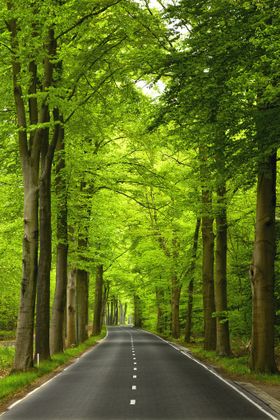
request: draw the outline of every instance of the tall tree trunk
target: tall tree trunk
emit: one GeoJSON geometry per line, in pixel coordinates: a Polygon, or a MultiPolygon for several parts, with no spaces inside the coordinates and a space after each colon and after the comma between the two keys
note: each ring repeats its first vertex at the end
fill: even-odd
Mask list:
{"type": "Polygon", "coordinates": [[[69,275],[67,289],[67,323],[66,327],[67,333],[66,332],[67,338],[67,347],[69,347],[76,344],[76,326],[75,322],[76,316],[76,279],[75,281],[76,274],[76,270],[71,270],[69,275]]]}
{"type": "Polygon", "coordinates": [[[172,267],[171,286],[171,331],[172,337],[176,339],[180,337],[180,321],[179,317],[181,288],[180,280],[177,273],[178,248],[178,239],[173,231],[172,248],[172,261],[173,269],[172,267]]]}
{"type": "Polygon", "coordinates": [[[112,325],[111,319],[110,306],[111,308],[110,302],[107,302],[107,317],[106,315],[107,321],[106,320],[107,324],[108,325],[112,325]]]}
{"type": "Polygon", "coordinates": [[[114,301],[114,325],[118,325],[119,321],[119,302],[118,298],[115,298],[114,301]]]}
{"type": "Polygon", "coordinates": [[[101,333],[102,325],[102,305],[103,299],[102,295],[103,291],[103,265],[99,264],[96,269],[95,293],[94,306],[94,315],[93,326],[93,330],[92,334],[94,335],[98,335],[101,333]]]}
{"type": "Polygon", "coordinates": [[[109,284],[104,284],[103,289],[102,309],[102,318],[101,324],[103,325],[105,321],[106,323],[107,325],[108,323],[108,317],[106,313],[107,303],[109,292],[109,284]]]}
{"type": "Polygon", "coordinates": [[[162,287],[158,286],[156,286],[156,294],[157,314],[157,324],[156,328],[157,332],[161,334],[164,333],[165,324],[165,320],[164,315],[165,317],[164,304],[164,290],[162,287]]]}
{"type": "MultiPolygon", "coordinates": [[[[50,276],[52,252],[51,212],[51,182],[52,164],[55,150],[59,135],[58,114],[57,110],[52,113],[56,124],[53,130],[53,137],[51,143],[49,142],[50,131],[48,127],[38,129],[38,141],[40,145],[40,154],[41,172],[39,190],[40,214],[40,253],[38,271],[37,296],[36,325],[36,353],[40,355],[40,360],[50,359],[50,345],[49,340],[50,318],[50,276]]],[[[47,48],[46,55],[44,59],[44,66],[43,89],[44,93],[48,94],[49,88],[53,85],[54,59],[56,55],[56,41],[53,28],[49,28],[46,42],[47,48]]],[[[43,101],[40,109],[39,122],[45,124],[50,122],[50,114],[48,100],[43,101]]]]}
{"type": "Polygon", "coordinates": [[[250,360],[250,367],[254,372],[269,373],[273,373],[277,370],[275,361],[274,346],[274,273],[275,249],[275,217],[276,195],[276,152],[272,152],[270,156],[264,156],[263,161],[259,169],[257,192],[256,225],[253,259],[250,270],[252,291],[252,342],[250,360]]]}
{"type": "Polygon", "coordinates": [[[226,186],[225,184],[218,187],[217,192],[218,215],[216,217],[216,271],[215,298],[217,317],[216,316],[217,330],[217,337],[216,350],[219,356],[227,356],[231,354],[230,343],[229,324],[227,314],[227,223],[226,200],[226,186]]]}
{"type": "Polygon", "coordinates": [[[139,296],[135,294],[134,297],[134,326],[137,328],[142,328],[143,321],[142,320],[141,300],[140,300],[139,296]]]}
{"type": "MultiPolygon", "coordinates": [[[[45,360],[50,358],[49,334],[50,320],[50,275],[52,251],[51,242],[52,238],[51,227],[51,174],[48,170],[40,179],[40,187],[39,191],[40,203],[40,252],[38,272],[37,289],[36,330],[36,354],[39,354],[40,360],[45,360]]],[[[43,159],[43,169],[45,165],[45,163],[43,159]]]]}
{"type": "Polygon", "coordinates": [[[127,306],[128,306],[126,302],[124,306],[123,317],[123,324],[126,324],[127,308],[127,306]]]}
{"type": "Polygon", "coordinates": [[[56,179],[55,180],[56,185],[57,207],[57,248],[56,271],[56,284],[51,323],[50,340],[51,354],[64,351],[64,326],[66,302],[67,278],[68,244],[67,204],[67,192],[65,168],[65,155],[64,132],[63,127],[60,127],[59,138],[57,148],[56,179]]]}
{"type": "Polygon", "coordinates": [[[194,279],[194,275],[196,266],[196,262],[198,243],[199,234],[201,219],[197,218],[195,230],[193,240],[193,245],[192,252],[190,269],[188,270],[187,274],[189,278],[188,291],[188,295],[187,310],[185,330],[185,342],[191,342],[192,326],[192,319],[193,301],[194,279]]]}
{"type": "Polygon", "coordinates": [[[26,370],[33,366],[33,346],[34,324],[34,312],[35,306],[36,286],[38,263],[38,172],[38,168],[34,168],[29,160],[24,162],[23,168],[24,178],[24,226],[23,249],[23,270],[21,288],[21,297],[17,328],[14,367],[15,370],[26,370]]]}
{"type": "Polygon", "coordinates": [[[180,327],[179,312],[180,300],[181,288],[180,283],[178,277],[176,273],[173,273],[171,281],[171,317],[172,327],[171,329],[172,337],[176,339],[180,337],[180,327]]]}
{"type": "MultiPolygon", "coordinates": [[[[33,366],[33,347],[34,325],[34,315],[36,291],[36,284],[38,268],[38,204],[39,160],[40,148],[33,130],[28,139],[27,130],[27,118],[26,105],[21,84],[21,64],[19,60],[19,45],[17,19],[12,19],[6,23],[11,37],[11,46],[13,51],[12,60],[12,67],[13,89],[17,119],[19,151],[22,167],[24,186],[24,231],[22,247],[23,255],[20,307],[18,317],[14,366],[14,370],[26,370],[33,366]]],[[[38,115],[37,100],[35,95],[28,100],[30,124],[37,124],[38,115]]],[[[36,93],[37,66],[33,60],[29,63],[30,79],[29,94],[36,93]]],[[[7,6],[10,12],[13,12],[14,2],[8,2],[7,6]]]]}
{"type": "Polygon", "coordinates": [[[203,210],[202,225],[203,260],[202,266],[203,284],[203,296],[204,318],[204,348],[207,350],[215,350],[216,346],[216,319],[212,316],[215,311],[214,290],[214,242],[213,223],[213,219],[211,215],[212,211],[212,199],[211,194],[208,190],[203,190],[202,195],[203,210]]]}
{"type": "Polygon", "coordinates": [[[77,343],[80,343],[84,341],[88,338],[88,291],[89,275],[87,271],[81,269],[77,269],[76,272],[76,318],[77,332],[76,330],[77,336],[77,343]]]}

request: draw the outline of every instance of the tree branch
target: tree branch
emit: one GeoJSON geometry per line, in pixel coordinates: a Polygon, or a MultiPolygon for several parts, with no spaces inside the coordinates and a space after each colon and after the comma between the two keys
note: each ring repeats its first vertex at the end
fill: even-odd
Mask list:
{"type": "Polygon", "coordinates": [[[67,29],[59,34],[58,36],[57,34],[56,40],[57,40],[73,30],[79,26],[83,23],[88,19],[92,17],[97,16],[105,11],[111,7],[119,3],[122,0],[118,0],[114,2],[109,4],[98,10],[94,9],[93,10],[93,11],[79,19],[77,22],[67,29]]]}

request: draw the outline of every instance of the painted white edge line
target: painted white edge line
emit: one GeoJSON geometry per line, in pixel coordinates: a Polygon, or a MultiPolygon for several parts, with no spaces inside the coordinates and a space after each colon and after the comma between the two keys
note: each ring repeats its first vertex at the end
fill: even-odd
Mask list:
{"type": "Polygon", "coordinates": [[[242,396],[252,404],[269,417],[274,420],[278,420],[277,418],[267,411],[260,405],[253,400],[234,385],[225,379],[216,372],[210,369],[208,366],[201,362],[191,355],[181,350],[177,347],[171,343],[157,335],[152,333],[148,331],[142,330],[145,332],[154,336],[158,338],[162,341],[166,343],[177,351],[181,352],[182,354],[201,366],[219,379],[242,396]]]}
{"type": "MultiPolygon", "coordinates": [[[[66,370],[68,369],[76,363],[80,358],[80,357],[78,358],[76,358],[74,362],[70,365],[64,369],[56,375],[38,387],[31,391],[22,398],[16,401],[10,405],[7,409],[7,411],[0,413],[0,417],[6,412],[10,410],[18,404],[29,397],[30,396],[41,389],[41,388],[45,386],[60,375],[66,370]]],[[[94,347],[86,351],[86,353],[87,353],[95,349],[100,344],[105,341],[108,337],[108,328],[105,337],[98,342],[94,347]]],[[[84,353],[83,355],[81,357],[83,357],[84,353]]]]}

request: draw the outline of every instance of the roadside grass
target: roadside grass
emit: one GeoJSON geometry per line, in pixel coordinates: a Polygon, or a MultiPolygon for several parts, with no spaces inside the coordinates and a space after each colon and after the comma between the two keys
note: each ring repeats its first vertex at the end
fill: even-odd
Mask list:
{"type": "MultiPolygon", "coordinates": [[[[72,359],[78,356],[94,345],[105,336],[106,332],[104,329],[101,334],[102,335],[91,337],[79,345],[65,350],[64,353],[60,353],[52,355],[52,359],[48,361],[44,361],[39,364],[39,367],[35,367],[26,372],[18,372],[12,373],[0,379],[0,401],[12,396],[17,392],[21,390],[43,376],[52,372],[61,366],[67,363],[72,359]]],[[[10,347],[0,348],[0,361],[3,354],[8,353],[7,358],[3,357],[3,364],[5,359],[11,369],[14,352],[14,348],[12,352],[10,347]]],[[[8,368],[6,364],[4,368],[8,368]]]]}
{"type": "Polygon", "coordinates": [[[211,365],[215,368],[223,373],[233,377],[237,377],[241,381],[251,380],[264,383],[276,385],[280,385],[280,374],[260,374],[251,372],[249,366],[249,354],[243,351],[243,349],[237,348],[233,348],[233,355],[229,357],[219,356],[213,351],[208,351],[204,350],[201,343],[187,343],[183,341],[177,340],[177,342],[188,349],[193,355],[197,359],[211,365]]]}

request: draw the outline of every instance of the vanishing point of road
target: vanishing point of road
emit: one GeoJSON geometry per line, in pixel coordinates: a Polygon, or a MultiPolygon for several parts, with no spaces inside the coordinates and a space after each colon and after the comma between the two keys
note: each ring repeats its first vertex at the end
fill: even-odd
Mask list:
{"type": "Polygon", "coordinates": [[[149,420],[218,419],[223,420],[232,419],[263,419],[276,418],[258,403],[251,401],[239,389],[212,373],[185,353],[156,336],[144,331],[128,327],[109,327],[107,338],[98,345],[86,353],[71,366],[12,406],[2,415],[3,419],[41,420],[80,420],[84,419],[101,420],[149,420]]]}

